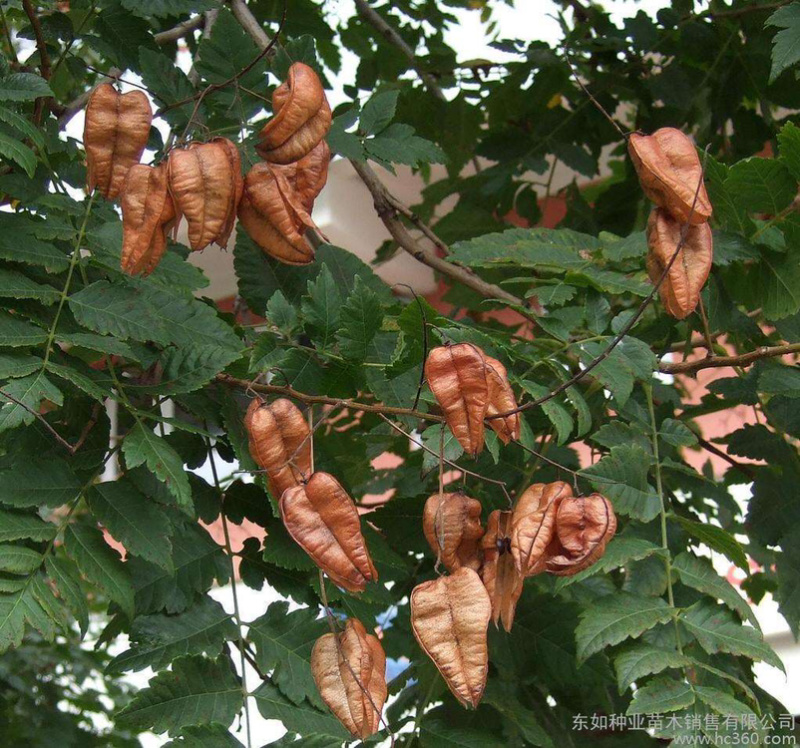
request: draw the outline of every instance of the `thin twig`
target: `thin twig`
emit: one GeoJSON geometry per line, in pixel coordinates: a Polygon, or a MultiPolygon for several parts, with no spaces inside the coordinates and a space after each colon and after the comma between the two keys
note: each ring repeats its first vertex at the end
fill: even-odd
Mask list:
{"type": "Polygon", "coordinates": [[[695,433],[696,441],[702,448],[727,462],[733,467],[741,472],[751,479],[755,478],[755,471],[750,467],[737,461],[725,452],[699,435],[695,433]]]}
{"type": "Polygon", "coordinates": [[[51,71],[51,66],[49,53],[47,49],[46,42],[40,21],[32,4],[31,0],[23,0],[23,8],[31,24],[40,58],[40,68],[41,76],[46,80],[50,79],[51,71]]]}
{"type": "Polygon", "coordinates": [[[178,24],[172,28],[155,34],[154,39],[157,44],[161,45],[177,40],[190,34],[194,31],[203,26],[205,19],[204,14],[200,14],[178,24]]]}
{"type": "Polygon", "coordinates": [[[71,444],[58,433],[43,416],[42,414],[7,392],[0,387],[0,395],[32,415],[43,424],[47,431],[56,439],[58,443],[73,455],[80,445],[76,447],[71,444]]]}
{"type": "Polygon", "coordinates": [[[685,361],[673,363],[664,363],[659,365],[659,371],[671,374],[681,374],[694,373],[705,368],[741,367],[748,366],[762,359],[800,353],[800,344],[788,344],[776,346],[763,346],[743,354],[731,356],[714,356],[692,361],[685,361]]]}

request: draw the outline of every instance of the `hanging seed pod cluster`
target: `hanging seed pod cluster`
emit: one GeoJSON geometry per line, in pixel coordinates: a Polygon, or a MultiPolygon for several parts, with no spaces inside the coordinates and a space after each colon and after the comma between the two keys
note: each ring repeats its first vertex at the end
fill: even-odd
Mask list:
{"type": "Polygon", "coordinates": [[[660,287],[660,295],[666,311],[676,319],[683,319],[693,312],[699,303],[701,292],[710,272],[713,252],[712,233],[708,222],[712,214],[712,208],[703,180],[703,170],[694,145],[686,135],[674,128],[662,128],[650,135],[632,134],[628,142],[629,152],[644,192],[656,205],[650,215],[647,226],[647,271],[653,283],[657,283],[668,266],[669,270],[660,287]]]}
{"type": "Polygon", "coordinates": [[[237,217],[250,237],[265,253],[282,262],[297,265],[308,264],[314,260],[314,251],[305,238],[306,229],[316,228],[311,218],[314,202],[326,183],[330,151],[324,139],[331,125],[331,112],[320,80],[314,70],[301,62],[291,65],[287,79],[273,93],[273,116],[260,132],[257,152],[265,159],[242,177],[240,155],[234,143],[223,137],[172,149],[166,159],[154,167],[139,164],[148,140],[153,114],[147,97],[140,90],[121,94],[109,83],[100,84],[92,92],[87,105],[84,138],[88,168],[87,189],[96,190],[109,200],[120,199],[123,216],[123,245],[121,267],[125,273],[146,275],[154,270],[166,250],[168,234],[186,218],[190,248],[198,252],[213,244],[226,247],[237,217]]]}
{"type": "MultiPolygon", "coordinates": [[[[598,561],[616,530],[616,519],[609,500],[599,494],[576,497],[568,483],[530,485],[509,511],[491,511],[485,528],[481,521],[482,503],[462,492],[439,492],[429,497],[424,507],[422,531],[436,559],[436,567],[449,573],[416,586],[410,596],[411,628],[421,648],[429,656],[460,703],[474,709],[482,699],[488,671],[488,627],[491,620],[510,631],[525,579],[543,573],[564,576],[574,575],[598,561]]],[[[301,411],[286,398],[267,402],[253,399],[244,418],[252,456],[266,475],[270,491],[278,498],[279,514],[289,534],[336,586],[353,593],[363,592],[367,584],[378,580],[355,503],[334,475],[314,470],[311,449],[312,433],[301,411]]],[[[505,443],[519,439],[521,423],[516,400],[505,366],[473,344],[463,343],[433,348],[424,366],[428,383],[444,414],[446,425],[468,453],[476,456],[482,448],[487,423],[505,443]]],[[[325,703],[355,738],[365,739],[380,729],[381,711],[386,698],[385,655],[378,639],[365,631],[361,622],[352,618],[317,641],[311,659],[312,673],[325,703]]]]}

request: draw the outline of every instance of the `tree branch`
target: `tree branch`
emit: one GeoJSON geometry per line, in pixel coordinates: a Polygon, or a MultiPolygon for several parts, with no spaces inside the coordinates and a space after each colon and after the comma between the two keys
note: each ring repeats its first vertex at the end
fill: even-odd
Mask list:
{"type": "Polygon", "coordinates": [[[47,80],[50,78],[50,72],[51,68],[50,59],[40,21],[33,6],[31,0],[23,0],[23,8],[32,26],[36,42],[40,57],[40,68],[41,76],[47,80]]]}
{"type": "Polygon", "coordinates": [[[390,44],[397,48],[408,60],[412,69],[416,72],[425,85],[436,98],[446,102],[446,97],[434,76],[422,69],[413,50],[393,27],[386,22],[383,17],[364,0],[355,0],[355,4],[358,14],[368,23],[390,44]]]}
{"type": "Polygon", "coordinates": [[[270,44],[270,40],[268,36],[243,0],[232,0],[230,5],[232,13],[236,19],[243,28],[251,37],[259,48],[263,50],[267,48],[270,44]]]}
{"type": "Polygon", "coordinates": [[[694,373],[700,370],[709,368],[740,367],[749,366],[761,359],[776,357],[789,354],[800,353],[800,344],[788,344],[774,347],[764,346],[740,355],[730,356],[716,356],[690,361],[685,361],[673,363],[664,363],[659,366],[659,371],[670,374],[681,374],[694,373]]]}
{"type": "Polygon", "coordinates": [[[154,37],[155,42],[160,45],[175,41],[189,34],[202,26],[205,21],[205,14],[200,14],[178,24],[174,27],[165,31],[156,33],[154,37]]]}

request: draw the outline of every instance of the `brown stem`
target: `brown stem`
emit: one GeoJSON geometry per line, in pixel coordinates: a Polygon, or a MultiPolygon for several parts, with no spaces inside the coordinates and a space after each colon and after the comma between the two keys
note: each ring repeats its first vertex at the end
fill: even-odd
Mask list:
{"type": "Polygon", "coordinates": [[[664,363],[659,366],[659,371],[671,374],[682,374],[693,373],[703,369],[713,368],[750,366],[758,360],[790,354],[800,353],[800,344],[788,344],[777,346],[764,346],[740,355],[728,356],[715,356],[693,361],[685,361],[673,363],[664,363]]]}
{"type": "Polygon", "coordinates": [[[40,21],[33,6],[31,0],[23,0],[23,8],[31,24],[33,30],[37,48],[40,56],[40,68],[41,76],[48,81],[50,77],[51,66],[50,59],[40,21]]]}
{"type": "Polygon", "coordinates": [[[201,27],[205,23],[205,18],[204,14],[200,14],[178,24],[174,27],[165,31],[156,33],[154,37],[155,42],[160,45],[175,41],[186,36],[201,27]]]}
{"type": "Polygon", "coordinates": [[[697,434],[695,434],[698,444],[704,449],[727,462],[732,466],[747,476],[752,479],[756,476],[752,468],[737,461],[728,455],[728,454],[697,434]]]}

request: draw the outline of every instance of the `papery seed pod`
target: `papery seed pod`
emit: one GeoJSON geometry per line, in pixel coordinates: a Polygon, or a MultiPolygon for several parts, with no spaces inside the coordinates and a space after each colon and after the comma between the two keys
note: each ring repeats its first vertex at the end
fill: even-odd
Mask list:
{"type": "Polygon", "coordinates": [[[167,188],[167,166],[163,163],[156,167],[135,163],[128,172],[121,200],[123,231],[121,270],[130,275],[142,274],[147,275],[155,269],[166,250],[167,244],[167,234],[175,218],[174,206],[167,188]]]}
{"type": "Polygon", "coordinates": [[[487,410],[490,392],[485,356],[477,346],[469,343],[461,343],[437,347],[431,350],[425,363],[425,376],[431,390],[442,409],[448,426],[467,454],[477,456],[484,447],[484,420],[487,410]]]}
{"type": "Polygon", "coordinates": [[[129,169],[139,162],[148,141],[152,119],[152,110],[146,95],[139,90],[121,94],[109,82],[98,85],[92,92],[87,103],[84,131],[84,144],[87,160],[87,191],[97,188],[108,200],[116,200],[122,189],[129,169]]]}
{"type": "Polygon", "coordinates": [[[362,534],[358,512],[353,501],[338,481],[328,473],[315,472],[306,484],[287,489],[282,495],[279,504],[282,519],[288,532],[322,570],[339,586],[351,592],[363,591],[367,582],[378,580],[378,576],[362,534]]]}
{"type": "Polygon", "coordinates": [[[187,218],[189,243],[193,251],[201,250],[213,243],[226,247],[232,229],[243,187],[239,154],[233,143],[223,138],[216,138],[206,143],[192,142],[187,147],[172,150],[169,160],[169,186],[179,215],[187,218]]]}
{"type": "MultiPolygon", "coordinates": [[[[659,289],[661,299],[667,312],[676,319],[683,319],[693,312],[699,302],[701,292],[710,272],[713,255],[713,245],[712,232],[707,222],[701,225],[688,227],[681,249],[659,289]]],[[[670,216],[665,210],[658,208],[651,212],[647,226],[647,240],[648,246],[647,265],[648,275],[653,283],[657,283],[681,241],[683,226],[680,221],[670,216]]]]}
{"type": "Polygon", "coordinates": [[[628,141],[629,151],[643,190],[649,199],[666,210],[679,221],[697,225],[708,221],[712,213],[712,207],[703,181],[702,166],[693,143],[684,133],[674,128],[666,127],[658,130],[649,136],[636,133],[632,134],[628,141]]]}
{"type": "Polygon", "coordinates": [[[288,164],[298,161],[311,151],[327,134],[331,123],[331,111],[320,80],[313,68],[297,61],[289,68],[287,80],[275,89],[272,99],[274,115],[260,131],[256,150],[265,161],[278,164],[288,164]]]}
{"type": "Polygon", "coordinates": [[[558,552],[547,559],[546,568],[549,573],[559,576],[571,576],[594,564],[604,553],[607,545],[616,532],[617,522],[611,503],[600,494],[595,493],[585,497],[566,497],[561,501],[556,514],[555,528],[558,552]]]}
{"type": "Polygon", "coordinates": [[[367,633],[362,623],[356,619],[347,619],[343,633],[338,634],[328,633],[319,638],[313,648],[310,659],[313,678],[323,700],[337,718],[354,737],[364,740],[380,729],[381,713],[387,694],[387,686],[385,677],[386,657],[379,640],[373,635],[367,633]]]}
{"type": "Polygon", "coordinates": [[[315,252],[303,236],[304,227],[315,225],[296,197],[286,177],[265,162],[253,166],[245,178],[243,195],[239,207],[238,216],[248,235],[266,254],[286,264],[303,265],[313,262],[315,252]]]}
{"type": "Polygon", "coordinates": [[[326,141],[323,140],[295,164],[295,174],[294,179],[296,191],[301,204],[307,213],[311,214],[317,197],[324,187],[327,181],[330,158],[330,149],[326,141]]]}
{"type": "Polygon", "coordinates": [[[438,493],[429,497],[425,504],[423,516],[423,528],[425,536],[431,548],[448,571],[452,572],[463,566],[478,570],[481,564],[479,549],[479,540],[485,534],[479,518],[482,508],[480,502],[461,493],[438,493]]]}
{"type": "Polygon", "coordinates": [[[563,498],[572,496],[572,490],[568,484],[559,481],[548,484],[533,484],[519,497],[513,509],[510,533],[511,554],[519,574],[524,577],[532,576],[544,571],[548,548],[553,538],[558,507],[563,498]]]}
{"type": "Polygon", "coordinates": [[[439,670],[451,691],[463,705],[477,708],[484,691],[488,669],[487,629],[493,607],[477,573],[463,566],[451,575],[425,582],[415,587],[410,596],[411,624],[417,641],[439,670]]]}
{"type": "Polygon", "coordinates": [[[299,485],[311,475],[311,441],[309,427],[303,414],[290,400],[283,398],[270,402],[263,402],[256,398],[251,401],[243,422],[248,433],[250,453],[258,466],[267,472],[271,491],[278,499],[289,488],[299,485]]]}
{"type": "Polygon", "coordinates": [[[511,548],[512,512],[495,510],[489,516],[485,533],[481,542],[484,562],[481,571],[481,577],[490,600],[493,621],[496,627],[500,621],[506,631],[510,631],[513,624],[516,606],[523,589],[524,578],[517,570],[511,548]]]}
{"type": "MultiPolygon", "coordinates": [[[[509,382],[505,366],[498,360],[486,355],[487,375],[490,393],[487,408],[486,415],[491,416],[517,409],[516,398],[509,382]]],[[[505,445],[514,440],[519,440],[521,431],[521,420],[519,412],[500,418],[489,418],[488,423],[505,445]]]]}

